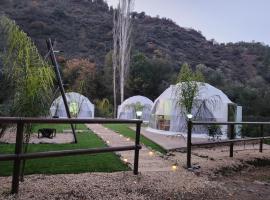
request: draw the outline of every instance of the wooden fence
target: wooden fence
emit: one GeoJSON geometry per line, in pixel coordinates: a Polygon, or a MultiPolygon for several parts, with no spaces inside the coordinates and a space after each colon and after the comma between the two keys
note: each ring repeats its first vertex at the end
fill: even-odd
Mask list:
{"type": "Polygon", "coordinates": [[[0,161],[8,161],[12,160],[14,162],[13,167],[12,182],[12,186],[11,193],[18,193],[19,189],[19,179],[21,168],[22,159],[23,160],[53,157],[58,157],[75,155],[92,154],[110,152],[135,150],[134,163],[134,167],[133,172],[136,176],[138,174],[139,156],[139,150],[141,149],[140,140],[140,132],[142,120],[128,120],[106,119],[66,119],[44,118],[22,118],[4,117],[0,117],[0,124],[17,124],[16,139],[15,150],[14,154],[0,154],[0,161]],[[25,124],[35,124],[38,123],[45,124],[43,123],[61,124],[80,124],[84,123],[89,124],[136,124],[136,135],[135,144],[130,146],[112,147],[97,148],[79,149],[70,150],[54,151],[27,153],[22,153],[23,142],[23,138],[24,128],[25,124]]]}
{"type": "Polygon", "coordinates": [[[229,156],[233,158],[234,144],[236,143],[248,141],[260,141],[260,145],[259,150],[261,153],[263,150],[263,143],[265,139],[270,139],[270,137],[264,137],[264,132],[263,130],[265,125],[270,125],[270,122],[211,122],[195,121],[189,120],[188,123],[187,144],[187,168],[191,168],[192,167],[191,162],[191,153],[192,147],[212,146],[228,144],[230,147],[229,156]],[[228,140],[213,142],[207,142],[193,143],[191,142],[192,134],[192,127],[197,125],[206,125],[204,126],[213,125],[227,125],[229,128],[228,135],[229,139],[228,140]],[[235,125],[245,125],[260,126],[260,137],[253,138],[249,138],[235,139],[236,136],[235,131],[235,125]]]}

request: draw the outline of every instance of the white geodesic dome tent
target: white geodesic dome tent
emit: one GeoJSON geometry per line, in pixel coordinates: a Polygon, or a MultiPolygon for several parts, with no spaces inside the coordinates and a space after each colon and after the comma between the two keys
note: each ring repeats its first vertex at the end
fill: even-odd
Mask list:
{"type": "MultiPolygon", "coordinates": [[[[68,92],[70,93],[65,93],[70,112],[72,116],[72,117],[81,118],[94,118],[94,105],[90,102],[88,98],[78,93],[72,92],[68,92]]],[[[66,118],[67,116],[62,96],[59,96],[58,98],[54,100],[51,106],[50,110],[51,116],[62,118],[66,118]]]]}
{"type": "MultiPolygon", "coordinates": [[[[178,102],[177,97],[180,93],[181,96],[181,91],[179,91],[180,86],[181,82],[176,85],[172,85],[168,88],[155,100],[152,108],[149,126],[151,129],[162,130],[162,133],[167,134],[165,133],[171,134],[179,132],[186,133],[187,129],[186,120],[187,119],[181,107],[178,102]]],[[[222,91],[206,83],[197,82],[198,86],[198,94],[196,100],[196,105],[192,110],[192,115],[194,116],[194,120],[207,121],[218,121],[223,122],[228,121],[228,115],[229,105],[235,105],[222,91]]],[[[193,133],[206,134],[208,130],[206,126],[193,126],[193,133]]],[[[227,126],[221,126],[220,130],[224,135],[227,130],[227,126]]]]}
{"type": "Polygon", "coordinates": [[[117,118],[120,119],[135,119],[137,118],[136,113],[136,111],[142,111],[142,114],[141,119],[144,121],[149,121],[151,111],[153,103],[149,98],[142,96],[141,96],[137,95],[139,96],[134,96],[127,99],[119,106],[118,107],[118,114],[117,118]],[[139,104],[141,108],[142,109],[136,110],[136,105],[137,105],[139,104]]]}

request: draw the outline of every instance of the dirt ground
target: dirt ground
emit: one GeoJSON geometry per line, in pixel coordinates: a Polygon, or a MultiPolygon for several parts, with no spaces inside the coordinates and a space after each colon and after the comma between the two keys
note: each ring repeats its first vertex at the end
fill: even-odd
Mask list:
{"type": "MultiPolygon", "coordinates": [[[[31,134],[31,136],[29,142],[31,144],[61,144],[72,143],[74,140],[73,134],[69,132],[66,132],[62,133],[57,133],[52,139],[50,138],[46,138],[42,137],[38,138],[38,134],[36,133],[31,134]]],[[[6,133],[0,138],[0,142],[4,143],[8,143],[12,144],[16,143],[16,131],[12,130],[14,131],[6,131],[6,133]]]]}
{"type": "Polygon", "coordinates": [[[45,200],[50,199],[60,200],[65,199],[69,200],[108,199],[112,200],[117,199],[126,200],[152,199],[156,200],[183,199],[198,200],[202,199],[209,200],[226,199],[233,200],[238,199],[242,200],[262,199],[266,200],[270,199],[270,151],[266,149],[263,153],[259,153],[256,146],[246,146],[244,150],[243,147],[237,147],[233,158],[228,157],[228,147],[209,149],[194,149],[192,152],[192,164],[198,169],[189,170],[185,169],[186,153],[174,152],[162,157],[167,160],[176,165],[177,169],[166,172],[142,172],[137,176],[133,175],[131,171],[126,172],[108,173],[93,173],[58,175],[31,175],[25,177],[25,182],[20,184],[20,192],[18,196],[13,196],[9,195],[11,183],[11,177],[0,177],[0,199],[6,200],[15,199],[23,200],[34,199],[45,200]]]}
{"type": "Polygon", "coordinates": [[[255,200],[253,199],[260,200],[269,200],[270,198],[270,168],[268,165],[267,167],[263,167],[246,169],[240,172],[229,175],[218,179],[227,191],[230,197],[231,196],[233,200],[234,199],[255,200]]]}

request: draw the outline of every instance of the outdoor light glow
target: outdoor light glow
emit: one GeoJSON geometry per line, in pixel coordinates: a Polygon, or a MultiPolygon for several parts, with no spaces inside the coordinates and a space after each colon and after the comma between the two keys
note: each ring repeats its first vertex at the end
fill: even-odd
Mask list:
{"type": "Polygon", "coordinates": [[[193,115],[191,114],[187,114],[187,118],[190,119],[192,119],[193,115]]]}
{"type": "Polygon", "coordinates": [[[177,166],[175,165],[174,166],[173,164],[172,169],[174,172],[177,168],[177,166]]]}
{"type": "Polygon", "coordinates": [[[123,158],[124,162],[128,162],[128,159],[125,158],[124,160],[123,158]]]}
{"type": "Polygon", "coordinates": [[[142,111],[137,111],[136,114],[139,118],[140,117],[142,116],[142,111]]]}
{"type": "Polygon", "coordinates": [[[151,156],[154,154],[151,150],[149,153],[150,157],[151,156]]]}
{"type": "Polygon", "coordinates": [[[107,144],[110,144],[110,141],[106,141],[107,144]]]}
{"type": "Polygon", "coordinates": [[[129,137],[128,139],[127,137],[126,141],[130,141],[129,137]]]}

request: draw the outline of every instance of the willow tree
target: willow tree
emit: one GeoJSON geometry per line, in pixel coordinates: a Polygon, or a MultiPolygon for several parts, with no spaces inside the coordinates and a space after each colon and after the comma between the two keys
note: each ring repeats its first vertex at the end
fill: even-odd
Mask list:
{"type": "Polygon", "coordinates": [[[131,13],[133,9],[134,0],[119,0],[118,8],[114,11],[114,15],[113,22],[114,20],[113,35],[114,44],[113,47],[114,48],[113,55],[113,77],[114,107],[116,111],[116,95],[117,89],[116,85],[117,77],[117,71],[119,74],[120,96],[121,104],[124,100],[124,89],[127,75],[129,70],[130,62],[130,58],[131,40],[130,42],[132,26],[131,19],[131,13]]]}
{"type": "MultiPolygon", "coordinates": [[[[49,112],[49,108],[52,96],[54,77],[54,72],[47,62],[44,61],[40,55],[36,47],[29,37],[15,24],[15,22],[4,16],[0,16],[0,28],[5,41],[4,49],[1,53],[1,59],[3,64],[2,69],[3,75],[7,78],[7,82],[10,86],[10,93],[9,97],[10,101],[10,109],[7,114],[8,116],[25,117],[37,117],[47,115],[49,112]]],[[[23,148],[26,153],[32,129],[31,124],[26,124],[24,130],[24,143],[26,144],[23,148]]],[[[25,161],[24,159],[22,174],[23,176],[25,161]]]]}
{"type": "Polygon", "coordinates": [[[54,74],[53,70],[48,63],[43,60],[34,44],[28,36],[11,20],[4,16],[0,16],[0,27],[2,30],[5,43],[5,49],[2,53],[3,64],[2,68],[2,72],[5,76],[10,87],[11,108],[8,114],[9,116],[30,117],[36,117],[48,114],[53,90],[54,74]]]}

